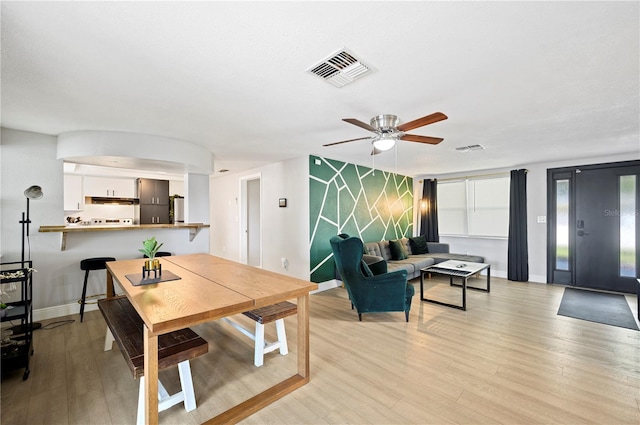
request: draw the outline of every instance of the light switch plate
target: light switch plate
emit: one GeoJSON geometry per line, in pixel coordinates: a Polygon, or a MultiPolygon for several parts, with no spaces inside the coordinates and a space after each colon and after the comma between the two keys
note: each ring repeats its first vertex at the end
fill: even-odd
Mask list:
{"type": "Polygon", "coordinates": [[[537,216],[537,223],[546,223],[546,216],[537,216]]]}

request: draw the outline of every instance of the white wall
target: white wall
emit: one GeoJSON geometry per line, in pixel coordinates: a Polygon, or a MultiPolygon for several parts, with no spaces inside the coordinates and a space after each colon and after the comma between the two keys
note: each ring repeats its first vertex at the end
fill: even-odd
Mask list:
{"type": "MultiPolygon", "coordinates": [[[[57,266],[57,260],[54,255],[59,249],[59,242],[47,234],[38,233],[39,226],[49,224],[62,224],[64,215],[63,206],[63,168],[62,161],[56,159],[56,137],[35,133],[12,130],[2,128],[0,140],[0,196],[1,202],[0,215],[0,251],[2,262],[19,261],[21,256],[22,227],[19,223],[22,212],[26,212],[26,198],[22,192],[31,185],[41,185],[44,195],[42,199],[30,201],[30,216],[31,220],[30,233],[31,257],[39,272],[37,278],[47,278],[46,270],[57,266]]],[[[33,291],[37,291],[36,307],[46,303],[42,295],[49,296],[47,288],[43,288],[41,280],[33,291]]]]}
{"type": "MultiPolygon", "coordinates": [[[[76,302],[81,295],[84,272],[79,269],[80,259],[101,256],[111,256],[118,259],[137,258],[142,257],[138,250],[144,240],[152,236],[164,244],[161,250],[179,254],[209,252],[209,229],[202,229],[190,243],[188,229],[152,229],[121,231],[74,233],[68,234],[65,252],[60,250],[61,233],[38,233],[40,225],[64,225],[63,196],[63,161],[56,159],[57,137],[2,128],[1,132],[0,153],[0,200],[0,250],[2,262],[20,260],[21,242],[21,212],[26,209],[26,199],[22,192],[28,187],[35,184],[42,186],[44,194],[42,199],[31,202],[31,257],[37,272],[34,276],[34,319],[38,320],[78,312],[80,308],[76,302]]],[[[87,294],[104,293],[106,271],[91,272],[87,294]]],[[[209,177],[197,179],[204,190],[197,195],[198,211],[203,209],[201,205],[209,206],[208,187],[209,177]]],[[[209,223],[207,207],[204,214],[199,213],[202,222],[209,223]]]]}
{"type": "Polygon", "coordinates": [[[185,223],[209,223],[210,212],[209,197],[209,175],[189,173],[185,175],[184,185],[185,191],[185,223]]]}
{"type": "Polygon", "coordinates": [[[302,157],[234,174],[211,178],[211,254],[240,262],[240,199],[241,193],[240,180],[246,176],[261,175],[262,247],[262,265],[264,269],[308,280],[310,264],[309,257],[309,200],[308,157],[302,157]],[[279,198],[287,198],[287,207],[281,209],[278,205],[279,198]],[[282,269],[281,258],[287,258],[289,265],[287,269],[282,269]]]}
{"type": "MultiPolygon", "coordinates": [[[[546,282],[547,229],[546,224],[537,222],[537,216],[547,216],[547,169],[573,166],[634,160],[640,159],[640,150],[638,153],[594,158],[585,158],[544,163],[519,165],[511,169],[527,169],[527,204],[529,271],[529,280],[535,282],[546,282]]],[[[439,241],[449,243],[451,252],[476,254],[485,256],[485,261],[492,264],[491,271],[492,275],[507,278],[507,241],[498,239],[451,237],[441,236],[439,241]]],[[[500,169],[435,176],[430,174],[416,177],[414,181],[414,194],[417,205],[422,195],[422,184],[420,180],[427,178],[446,178],[479,175],[510,171],[510,169],[500,169]]],[[[415,221],[415,229],[419,227],[419,221],[415,221]]]]}

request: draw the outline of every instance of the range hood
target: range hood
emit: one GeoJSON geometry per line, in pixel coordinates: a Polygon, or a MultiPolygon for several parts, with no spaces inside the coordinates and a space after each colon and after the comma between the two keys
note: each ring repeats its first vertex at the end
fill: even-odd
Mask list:
{"type": "Polygon", "coordinates": [[[112,205],[135,205],[139,204],[139,198],[129,198],[107,197],[85,197],[85,204],[98,204],[103,205],[107,204],[112,205]]]}

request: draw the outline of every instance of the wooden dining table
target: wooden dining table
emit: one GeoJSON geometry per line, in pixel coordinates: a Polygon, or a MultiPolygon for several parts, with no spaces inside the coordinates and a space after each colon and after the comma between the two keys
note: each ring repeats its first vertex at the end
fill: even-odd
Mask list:
{"type": "Polygon", "coordinates": [[[297,373],[277,384],[205,422],[209,424],[220,423],[236,423],[309,382],[309,293],[318,286],[308,281],[268,271],[207,254],[190,254],[159,258],[163,272],[167,275],[175,275],[179,279],[135,286],[130,279],[131,275],[141,274],[145,259],[124,260],[107,263],[107,297],[115,296],[114,281],[120,287],[144,322],[145,424],[158,424],[158,336],[166,333],[288,300],[297,300],[297,373]]]}

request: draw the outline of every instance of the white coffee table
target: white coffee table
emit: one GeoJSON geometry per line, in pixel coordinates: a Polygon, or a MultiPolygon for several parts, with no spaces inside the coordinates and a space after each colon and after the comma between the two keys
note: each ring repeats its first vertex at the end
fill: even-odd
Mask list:
{"type": "Polygon", "coordinates": [[[467,261],[450,260],[432,265],[421,269],[420,280],[420,296],[421,300],[463,310],[466,310],[466,296],[467,282],[468,278],[484,270],[487,270],[486,288],[468,287],[472,289],[486,292],[490,292],[490,264],[469,262],[467,261]],[[433,273],[448,276],[450,277],[450,286],[461,286],[462,290],[462,305],[451,304],[436,300],[424,298],[424,276],[428,273],[433,273]],[[459,277],[463,283],[458,285],[453,282],[454,277],[459,277]]]}

